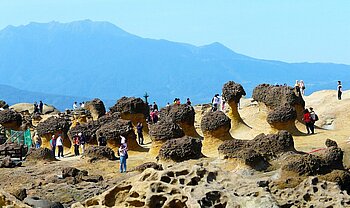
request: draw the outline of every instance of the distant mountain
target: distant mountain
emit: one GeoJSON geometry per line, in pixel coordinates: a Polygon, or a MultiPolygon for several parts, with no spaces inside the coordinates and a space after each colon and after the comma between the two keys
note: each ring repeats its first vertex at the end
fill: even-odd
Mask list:
{"type": "MultiPolygon", "coordinates": [[[[37,92],[33,92],[24,90],[20,90],[16,88],[5,85],[0,85],[0,100],[5,100],[10,106],[17,103],[31,103],[38,102],[38,104],[41,99],[44,103],[48,104],[53,105],[58,109],[62,111],[66,109],[71,109],[74,101],[76,101],[79,103],[85,101],[92,100],[91,98],[72,96],[67,96],[50,94],[37,92]]],[[[115,101],[109,100],[103,100],[107,108],[113,105],[114,105],[115,101]]]]}
{"type": "Polygon", "coordinates": [[[146,91],[150,96],[151,101],[157,100],[161,106],[177,97],[184,99],[189,96],[194,103],[201,103],[208,102],[215,93],[221,92],[222,85],[230,80],[242,83],[249,96],[255,86],[261,83],[282,84],[286,83],[293,85],[296,80],[303,79],[307,86],[307,93],[323,89],[336,89],[336,80],[341,80],[345,83],[350,83],[350,66],[346,65],[326,63],[288,63],[257,59],[236,53],[219,43],[198,47],[188,44],[173,42],[165,40],[156,40],[144,38],[128,33],[108,22],[93,22],[89,20],[83,20],[64,24],[56,22],[44,23],[31,23],[27,25],[17,27],[9,26],[0,32],[0,66],[1,78],[0,83],[32,91],[64,95],[84,97],[100,97],[115,100],[122,96],[135,96],[142,97],[146,91]]]}

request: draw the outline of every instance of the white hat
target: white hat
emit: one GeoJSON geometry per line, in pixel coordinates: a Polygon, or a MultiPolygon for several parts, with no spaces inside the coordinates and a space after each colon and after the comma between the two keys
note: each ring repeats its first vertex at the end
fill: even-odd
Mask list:
{"type": "Polygon", "coordinates": [[[79,134],[78,132],[78,136],[82,136],[82,135],[81,131],[79,134]]]}

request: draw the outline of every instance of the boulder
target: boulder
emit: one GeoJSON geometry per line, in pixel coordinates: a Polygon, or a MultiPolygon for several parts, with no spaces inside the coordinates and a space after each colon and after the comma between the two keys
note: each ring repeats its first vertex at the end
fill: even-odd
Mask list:
{"type": "Polygon", "coordinates": [[[159,151],[159,153],[158,158],[162,160],[169,160],[177,162],[181,162],[187,160],[194,159],[198,159],[202,157],[203,155],[201,151],[202,149],[202,144],[200,139],[186,136],[184,137],[175,139],[167,140],[162,146],[159,151]]]}
{"type": "Polygon", "coordinates": [[[99,146],[91,145],[86,147],[84,152],[83,155],[84,156],[91,158],[95,160],[100,159],[104,159],[115,160],[116,158],[114,151],[110,148],[109,147],[99,146]]]}
{"type": "Polygon", "coordinates": [[[161,120],[155,124],[150,125],[150,129],[149,133],[151,137],[152,141],[152,145],[149,151],[150,156],[155,158],[159,153],[159,151],[161,147],[167,140],[171,140],[171,139],[183,137],[185,134],[181,127],[177,124],[170,120],[162,119],[164,120],[161,120]]]}
{"type": "Polygon", "coordinates": [[[0,125],[4,126],[7,129],[19,130],[22,123],[22,118],[21,114],[20,114],[13,110],[9,109],[5,109],[5,110],[0,111],[0,125]]]}
{"type": "Polygon", "coordinates": [[[196,131],[194,126],[195,118],[195,112],[193,107],[189,105],[185,104],[182,104],[178,105],[172,105],[161,109],[160,112],[160,120],[170,120],[179,125],[183,130],[185,134],[185,135],[193,137],[200,137],[199,135],[196,131]]]}
{"type": "Polygon", "coordinates": [[[84,176],[88,176],[88,172],[83,170],[83,171],[80,170],[76,168],[72,167],[65,167],[63,168],[62,169],[62,176],[63,178],[72,177],[80,177],[80,178],[84,176]]]}
{"type": "Polygon", "coordinates": [[[14,196],[2,190],[0,190],[0,207],[5,207],[22,208],[29,208],[31,207],[25,204],[19,200],[14,196]]]}
{"type": "Polygon", "coordinates": [[[229,132],[231,127],[231,122],[230,118],[220,111],[216,111],[214,112],[209,112],[205,114],[202,118],[201,123],[201,129],[203,133],[204,138],[203,143],[203,153],[207,156],[217,156],[218,152],[217,153],[217,149],[222,143],[224,141],[233,139],[229,132]]]}
{"type": "Polygon", "coordinates": [[[0,168],[13,168],[17,166],[17,164],[8,156],[6,157],[2,160],[0,164],[0,168]]]}
{"type": "Polygon", "coordinates": [[[225,83],[222,90],[222,95],[224,99],[228,104],[230,106],[229,117],[231,120],[231,127],[235,129],[236,128],[241,124],[246,125],[243,121],[238,111],[238,104],[240,101],[241,97],[246,95],[246,93],[243,87],[239,84],[232,81],[228,81],[230,82],[225,83]]]}
{"type": "Polygon", "coordinates": [[[154,162],[147,162],[145,163],[140,165],[132,169],[132,171],[137,171],[142,172],[147,169],[151,168],[155,170],[163,170],[163,168],[161,164],[158,164],[154,162]]]}
{"type": "Polygon", "coordinates": [[[23,201],[27,196],[27,190],[24,188],[19,188],[21,189],[16,189],[14,192],[10,193],[18,199],[18,200],[23,201]]]}
{"type": "Polygon", "coordinates": [[[346,190],[349,194],[350,188],[350,175],[349,171],[343,170],[333,170],[333,171],[327,174],[319,176],[320,179],[322,180],[329,181],[337,183],[342,190],[346,190]]]}
{"type": "Polygon", "coordinates": [[[34,162],[35,161],[55,161],[56,159],[53,154],[51,150],[47,148],[41,148],[37,149],[31,148],[29,152],[26,157],[26,161],[30,161],[34,162]]]}
{"type": "Polygon", "coordinates": [[[338,147],[337,143],[333,140],[329,139],[327,139],[325,143],[326,146],[329,147],[333,147],[331,146],[338,147]]]}
{"type": "Polygon", "coordinates": [[[86,110],[90,111],[91,115],[92,116],[94,120],[96,120],[104,115],[105,115],[106,111],[104,103],[100,99],[96,98],[92,100],[87,102],[86,103],[84,107],[86,110]]]}
{"type": "Polygon", "coordinates": [[[61,203],[57,202],[54,202],[46,200],[41,199],[37,197],[28,197],[24,200],[24,204],[25,203],[32,207],[37,208],[64,208],[64,207],[61,203]]]}

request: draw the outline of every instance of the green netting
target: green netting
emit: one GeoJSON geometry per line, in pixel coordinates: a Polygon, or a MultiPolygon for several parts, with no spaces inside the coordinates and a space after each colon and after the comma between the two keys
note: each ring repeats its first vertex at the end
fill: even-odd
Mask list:
{"type": "Polygon", "coordinates": [[[23,144],[24,145],[28,147],[29,150],[32,147],[33,141],[32,141],[30,129],[25,130],[27,131],[18,131],[10,130],[10,136],[9,140],[13,143],[23,144]]]}

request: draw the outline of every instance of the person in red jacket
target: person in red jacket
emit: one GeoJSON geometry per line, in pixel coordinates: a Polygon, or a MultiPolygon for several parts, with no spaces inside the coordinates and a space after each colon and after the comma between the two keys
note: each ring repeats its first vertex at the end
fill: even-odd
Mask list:
{"type": "Polygon", "coordinates": [[[303,120],[304,120],[306,127],[307,131],[307,135],[308,133],[309,135],[311,130],[311,134],[314,134],[314,130],[311,115],[309,111],[307,110],[309,109],[305,109],[304,112],[303,120]]]}

